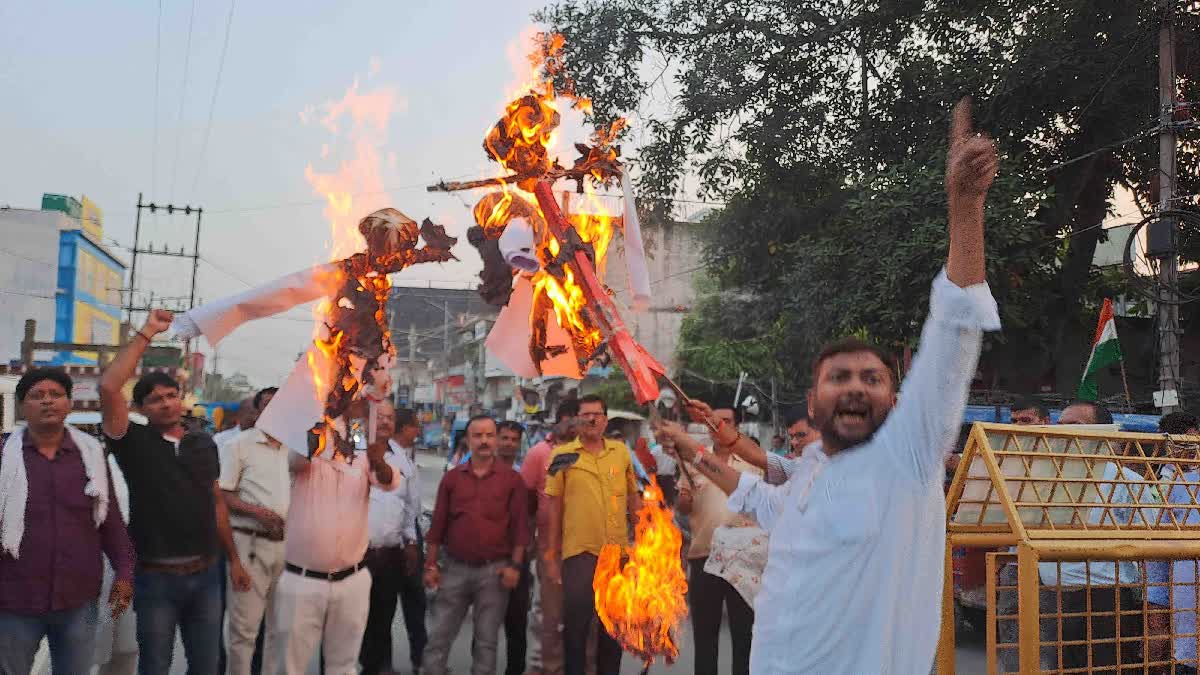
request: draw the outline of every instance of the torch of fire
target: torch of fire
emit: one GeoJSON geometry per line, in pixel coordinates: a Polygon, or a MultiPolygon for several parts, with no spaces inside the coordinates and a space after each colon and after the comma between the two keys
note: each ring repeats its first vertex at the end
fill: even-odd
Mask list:
{"type": "MultiPolygon", "coordinates": [[[[539,178],[563,170],[554,154],[560,117],[560,99],[566,99],[572,108],[591,114],[591,100],[576,95],[569,80],[564,88],[556,88],[553,79],[561,74],[561,55],[565,40],[559,34],[540,35],[537,49],[528,58],[533,72],[516,97],[507,104],[500,120],[488,131],[483,145],[489,157],[500,164],[502,176],[517,176],[516,181],[499,183],[498,190],[484,197],[475,208],[475,220],[489,238],[497,238],[511,218],[523,217],[533,223],[542,270],[533,277],[534,299],[530,321],[534,337],[546,335],[539,327],[549,306],[555,321],[569,334],[581,365],[595,356],[605,337],[587,314],[587,299],[576,273],[566,264],[557,275],[548,272],[563,250],[559,240],[547,229],[541,208],[531,191],[539,178]]],[[[616,217],[598,196],[592,181],[579,181],[583,193],[581,208],[567,216],[582,242],[591,246],[597,274],[603,279],[608,248],[614,235],[616,217]]],[[[609,180],[618,168],[616,150],[611,146],[626,123],[623,118],[593,135],[594,146],[577,145],[582,157],[575,163],[601,182],[609,180]]]]}
{"type": "Polygon", "coordinates": [[[600,554],[593,582],[597,612],[606,629],[626,650],[639,656],[648,665],[658,656],[664,656],[668,663],[674,663],[679,651],[676,634],[680,622],[687,614],[686,596],[687,584],[680,557],[682,536],[672,519],[672,511],[665,507],[661,490],[653,479],[644,492],[635,532],[635,543],[631,549],[612,545],[605,546],[600,554]]]}

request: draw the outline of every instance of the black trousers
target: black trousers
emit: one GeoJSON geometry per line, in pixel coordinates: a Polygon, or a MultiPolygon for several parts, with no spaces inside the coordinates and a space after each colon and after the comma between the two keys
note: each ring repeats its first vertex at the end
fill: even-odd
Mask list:
{"type": "Polygon", "coordinates": [[[620,645],[600,623],[596,612],[593,582],[598,560],[597,556],[585,552],[563,560],[562,567],[564,617],[563,641],[564,645],[564,675],[586,675],[586,660],[588,637],[594,622],[598,627],[596,674],[601,675],[619,675],[622,650],[620,645]]]}
{"type": "Polygon", "coordinates": [[[369,550],[366,559],[366,565],[372,576],[368,618],[360,651],[360,664],[364,674],[371,675],[393,668],[392,628],[399,599],[410,644],[410,658],[415,668],[420,666],[427,637],[425,626],[425,594],[420,578],[416,575],[406,575],[404,565],[404,550],[402,546],[369,550]],[[412,592],[415,580],[416,593],[412,592]]]}
{"type": "Polygon", "coordinates": [[[506,664],[505,675],[523,675],[526,666],[528,613],[530,608],[532,584],[531,566],[526,562],[521,572],[519,583],[510,593],[504,624],[506,647],[506,664]]]}
{"type": "Polygon", "coordinates": [[[730,583],[724,579],[703,571],[707,558],[689,560],[688,600],[694,637],[695,675],[716,675],[720,672],[727,672],[733,675],[748,675],[754,614],[753,609],[730,583]],[[724,608],[728,612],[732,645],[732,663],[729,671],[718,671],[719,637],[724,608]]]}

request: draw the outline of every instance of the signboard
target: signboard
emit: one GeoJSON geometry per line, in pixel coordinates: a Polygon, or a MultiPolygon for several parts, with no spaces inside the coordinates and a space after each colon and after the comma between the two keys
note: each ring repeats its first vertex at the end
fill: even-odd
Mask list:
{"type": "Polygon", "coordinates": [[[98,378],[81,379],[77,376],[73,379],[72,396],[72,400],[76,402],[85,401],[89,402],[99,400],[98,378]]]}
{"type": "Polygon", "coordinates": [[[412,396],[413,403],[435,403],[437,400],[435,385],[431,384],[416,385],[413,389],[412,396]]]}

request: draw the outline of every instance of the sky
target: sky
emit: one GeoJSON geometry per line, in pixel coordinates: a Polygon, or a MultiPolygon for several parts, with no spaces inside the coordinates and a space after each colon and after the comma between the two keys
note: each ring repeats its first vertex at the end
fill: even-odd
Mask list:
{"type": "MultiPolygon", "coordinates": [[[[357,81],[357,93],[390,95],[391,111],[383,128],[368,130],[379,152],[380,182],[387,192],[355,198],[355,216],[389,204],[417,220],[430,216],[460,238],[458,263],[419,266],[397,276],[396,284],[462,287],[474,279],[481,262],[464,238],[475,196],[425,192],[424,186],[440,179],[493,176],[497,168],[484,157],[480,142],[519,81],[514,68],[534,27],[530,16],[546,0],[493,0],[248,3],[224,1],[144,0],[110,3],[60,2],[0,3],[0,204],[38,209],[43,191],[89,197],[103,209],[105,232],[115,253],[128,261],[139,191],[146,201],[204,206],[197,285],[201,300],[212,300],[329,259],[329,220],[304,171],[331,173],[355,154],[352,117],[343,114],[336,134],[320,121],[357,81]],[[228,21],[228,44],[217,84],[228,21]]],[[[245,373],[258,386],[280,383],[311,337],[312,322],[308,310],[301,309],[242,328],[220,343],[221,371],[245,373]]],[[[169,301],[187,295],[190,270],[187,261],[139,258],[138,287],[169,301]]],[[[187,218],[143,215],[141,244],[191,249],[192,225],[187,218]]]]}

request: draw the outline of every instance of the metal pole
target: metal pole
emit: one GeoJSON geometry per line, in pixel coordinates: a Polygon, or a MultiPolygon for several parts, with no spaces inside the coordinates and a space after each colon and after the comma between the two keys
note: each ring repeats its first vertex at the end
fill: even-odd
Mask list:
{"type": "Polygon", "coordinates": [[[130,271],[128,298],[129,298],[127,306],[128,313],[127,320],[129,327],[132,327],[133,321],[132,315],[134,304],[134,294],[136,286],[135,282],[138,256],[138,252],[140,245],[140,217],[143,206],[142,201],[143,195],[139,191],[135,219],[135,236],[132,249],[132,257],[130,271]]]}
{"type": "Polygon", "coordinates": [[[410,391],[409,396],[410,407],[414,407],[413,402],[417,380],[415,370],[415,361],[417,340],[415,323],[410,323],[410,327],[408,340],[409,344],[408,363],[409,383],[410,391]]]}
{"type": "Polygon", "coordinates": [[[189,309],[194,308],[195,304],[196,280],[198,268],[199,256],[199,251],[198,249],[200,237],[201,227],[202,208],[197,208],[197,217],[193,253],[192,257],[193,261],[193,266],[189,299],[189,309]]]}
{"type": "MultiPolygon", "coordinates": [[[[1175,39],[1171,0],[1158,0],[1162,23],[1159,35],[1159,95],[1160,111],[1159,148],[1160,154],[1159,177],[1159,211],[1170,209],[1174,191],[1176,156],[1176,141],[1173,116],[1176,99],[1176,76],[1174,55],[1175,39]]],[[[1178,399],[1180,366],[1178,305],[1173,302],[1164,302],[1158,304],[1159,358],[1159,388],[1164,397],[1175,391],[1178,399]]],[[[1173,232],[1171,238],[1172,246],[1164,258],[1159,278],[1169,301],[1178,281],[1178,261],[1174,243],[1176,238],[1173,232]]],[[[1179,410],[1183,401],[1176,400],[1173,405],[1164,405],[1161,410],[1164,414],[1179,410]]],[[[1173,230],[1175,224],[1168,224],[1173,230]]]]}
{"type": "Polygon", "coordinates": [[[444,317],[443,328],[443,383],[441,389],[441,396],[442,416],[446,417],[447,391],[449,380],[449,365],[450,361],[449,340],[449,317],[448,300],[443,300],[444,317]]]}

